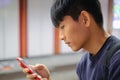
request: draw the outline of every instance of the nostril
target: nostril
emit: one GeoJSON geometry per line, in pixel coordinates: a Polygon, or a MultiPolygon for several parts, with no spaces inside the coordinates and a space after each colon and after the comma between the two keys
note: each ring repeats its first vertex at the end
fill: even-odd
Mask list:
{"type": "Polygon", "coordinates": [[[60,40],[64,40],[64,36],[63,35],[59,35],[60,40]]]}

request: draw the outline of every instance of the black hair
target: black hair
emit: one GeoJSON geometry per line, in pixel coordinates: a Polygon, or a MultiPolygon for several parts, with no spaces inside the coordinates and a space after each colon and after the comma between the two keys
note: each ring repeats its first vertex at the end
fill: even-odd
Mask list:
{"type": "Polygon", "coordinates": [[[78,19],[79,14],[80,16],[80,12],[84,10],[91,14],[93,18],[98,25],[102,27],[103,25],[103,17],[101,9],[101,6],[99,0],[55,0],[54,4],[52,5],[51,12],[51,18],[52,22],[55,27],[58,27],[61,21],[62,21],[64,17],[68,15],[72,17],[73,19],[77,21],[78,19]]]}

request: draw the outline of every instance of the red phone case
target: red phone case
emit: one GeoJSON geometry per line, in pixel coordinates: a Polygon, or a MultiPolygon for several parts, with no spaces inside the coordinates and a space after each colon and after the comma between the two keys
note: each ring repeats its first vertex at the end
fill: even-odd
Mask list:
{"type": "Polygon", "coordinates": [[[37,80],[41,80],[41,76],[29,66],[27,66],[23,59],[19,57],[16,58],[16,59],[20,64],[23,68],[28,68],[29,70],[30,75],[31,74],[36,73],[37,74],[36,79],[37,80]]]}

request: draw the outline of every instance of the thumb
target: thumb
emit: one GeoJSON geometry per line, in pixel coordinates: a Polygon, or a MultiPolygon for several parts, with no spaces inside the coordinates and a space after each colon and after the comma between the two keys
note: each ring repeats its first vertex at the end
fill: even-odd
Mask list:
{"type": "Polygon", "coordinates": [[[43,78],[40,80],[47,80],[47,78],[43,78]]]}

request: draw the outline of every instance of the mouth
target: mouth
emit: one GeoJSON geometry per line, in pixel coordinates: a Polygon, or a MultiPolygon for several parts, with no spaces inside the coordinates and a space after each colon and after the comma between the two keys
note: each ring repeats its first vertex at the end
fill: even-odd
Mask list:
{"type": "Polygon", "coordinates": [[[71,43],[69,42],[64,43],[67,44],[69,47],[71,43]]]}

